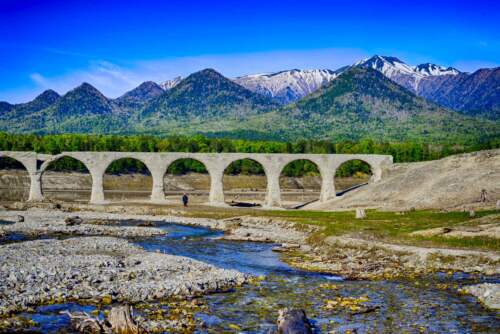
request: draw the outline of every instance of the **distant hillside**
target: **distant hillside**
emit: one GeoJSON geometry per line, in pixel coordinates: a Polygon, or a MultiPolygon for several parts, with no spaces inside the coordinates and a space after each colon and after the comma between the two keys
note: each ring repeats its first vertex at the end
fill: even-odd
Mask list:
{"type": "MultiPolygon", "coordinates": [[[[493,119],[499,119],[500,99],[500,68],[481,69],[471,74],[460,71],[452,67],[445,67],[430,63],[425,63],[414,66],[409,65],[396,57],[375,55],[375,56],[357,62],[351,66],[345,66],[334,71],[327,69],[299,70],[301,69],[286,70],[273,73],[257,74],[251,74],[235,78],[233,81],[256,93],[267,96],[284,105],[295,102],[312,93],[336,78],[339,74],[352,67],[361,67],[374,69],[382,73],[388,78],[416,94],[447,108],[450,108],[468,115],[486,117],[493,119]]],[[[183,80],[180,76],[160,84],[166,90],[171,89],[183,80]]]]}
{"type": "Polygon", "coordinates": [[[425,78],[421,81],[417,94],[446,107],[471,115],[479,115],[498,120],[500,119],[500,68],[494,68],[492,69],[481,69],[471,74],[462,73],[458,75],[449,75],[438,77],[429,77],[425,78]]]}
{"type": "Polygon", "coordinates": [[[411,91],[414,93],[418,92],[419,85],[423,78],[431,77],[450,76],[459,75],[459,71],[451,67],[445,68],[441,66],[429,63],[422,64],[415,66],[410,66],[396,57],[376,55],[372,57],[355,63],[354,66],[374,69],[380,72],[390,79],[411,91]]]}
{"type": "Polygon", "coordinates": [[[39,111],[44,109],[50,106],[56,102],[60,99],[60,95],[56,92],[52,90],[46,90],[31,101],[26,103],[17,104],[13,105],[6,102],[0,102],[0,115],[10,118],[23,117],[39,111]]]}
{"type": "Polygon", "coordinates": [[[445,107],[456,110],[468,115],[478,116],[485,116],[492,119],[500,120],[500,68],[481,69],[471,74],[461,72],[451,67],[445,68],[438,65],[427,63],[412,67],[395,57],[375,56],[359,62],[355,66],[375,69],[390,79],[418,95],[445,107]]]}
{"type": "Polygon", "coordinates": [[[146,104],[164,93],[164,89],[159,85],[151,81],[148,81],[143,83],[134,89],[126,93],[118,98],[114,100],[118,106],[132,113],[143,108],[146,104]]]}
{"type": "Polygon", "coordinates": [[[213,127],[224,127],[227,131],[231,126],[233,134],[254,129],[261,132],[277,135],[282,139],[309,138],[359,139],[366,137],[382,140],[452,141],[474,140],[474,138],[499,136],[500,124],[493,122],[461,115],[420,98],[387,78],[379,72],[368,68],[353,67],[313,94],[295,103],[268,113],[251,118],[248,122],[239,124],[214,124],[213,127]]]}
{"type": "Polygon", "coordinates": [[[179,120],[200,119],[229,117],[234,118],[238,118],[245,117],[267,111],[278,105],[270,98],[254,93],[226,78],[214,70],[210,69],[206,69],[192,74],[178,83],[175,87],[166,91],[156,99],[150,102],[141,113],[141,117],[148,117],[153,116],[160,119],[172,119],[179,120]]]}
{"type": "Polygon", "coordinates": [[[5,116],[0,118],[0,125],[3,130],[13,132],[30,132],[47,133],[70,132],[90,132],[111,131],[123,127],[126,122],[123,118],[123,110],[115,103],[107,98],[95,88],[88,83],[84,83],[60,97],[50,93],[45,92],[28,104],[35,104],[37,108],[26,108],[27,103],[12,110],[5,116]],[[39,97],[45,97],[41,101],[39,97]]]}
{"type": "MultiPolygon", "coordinates": [[[[321,83],[321,88],[294,103],[283,106],[270,97],[250,91],[211,69],[204,70],[194,73],[167,90],[152,82],[146,82],[116,99],[109,99],[92,86],[85,83],[61,96],[52,91],[46,91],[31,102],[19,104],[0,103],[0,130],[17,133],[27,132],[48,133],[147,134],[161,135],[202,133],[208,136],[255,139],[271,139],[275,140],[320,139],[355,140],[362,138],[403,141],[408,140],[434,142],[474,142],[500,137],[500,123],[466,116],[439,106],[420,97],[389,79],[379,71],[371,68],[355,66],[345,70],[334,79],[321,83]]],[[[423,72],[449,71],[447,69],[437,69],[428,64],[417,69],[423,72]]],[[[474,97],[481,92],[494,96],[495,90],[486,90],[479,92],[470,92],[474,97]]],[[[450,75],[442,75],[443,81],[450,75]]],[[[463,87],[469,86],[465,80],[463,87]]],[[[476,103],[482,100],[478,96],[476,103]]]]}
{"type": "Polygon", "coordinates": [[[81,116],[104,115],[110,115],[114,113],[119,114],[121,110],[114,102],[108,99],[99,91],[88,83],[83,83],[83,84],[65,94],[55,103],[47,108],[45,111],[48,115],[57,119],[62,120],[70,116],[81,116]]]}

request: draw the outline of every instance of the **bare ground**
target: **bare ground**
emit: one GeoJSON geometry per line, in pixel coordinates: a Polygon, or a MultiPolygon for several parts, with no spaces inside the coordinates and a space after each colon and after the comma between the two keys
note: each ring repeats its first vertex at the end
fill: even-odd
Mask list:
{"type": "Polygon", "coordinates": [[[389,210],[407,210],[411,208],[422,209],[472,209],[482,207],[495,207],[500,199],[500,149],[451,156],[440,160],[424,162],[395,164],[383,173],[382,180],[358,189],[325,203],[312,203],[306,209],[331,211],[356,208],[375,208],[389,210]],[[487,199],[485,203],[479,202],[482,189],[487,190],[487,199]]]}

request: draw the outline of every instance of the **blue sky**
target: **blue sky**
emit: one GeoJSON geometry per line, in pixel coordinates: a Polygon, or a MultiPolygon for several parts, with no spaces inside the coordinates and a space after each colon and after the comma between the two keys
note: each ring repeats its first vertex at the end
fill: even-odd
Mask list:
{"type": "Polygon", "coordinates": [[[146,80],[161,81],[208,67],[214,68],[227,76],[233,76],[295,68],[338,68],[374,54],[393,55],[412,65],[424,62],[432,62],[466,71],[473,71],[481,67],[492,67],[500,65],[500,5],[495,1],[385,1],[381,0],[363,1],[332,0],[288,1],[187,1],[123,1],[58,1],[0,0],[0,101],[21,102],[29,100],[45,89],[52,88],[62,94],[86,80],[108,96],[116,97],[146,80]]]}

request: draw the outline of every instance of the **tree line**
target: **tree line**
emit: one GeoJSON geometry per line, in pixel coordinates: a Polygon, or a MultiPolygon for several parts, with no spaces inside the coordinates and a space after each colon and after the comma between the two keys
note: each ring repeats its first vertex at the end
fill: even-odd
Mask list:
{"type": "MultiPolygon", "coordinates": [[[[303,140],[291,142],[210,138],[201,135],[189,136],[171,136],[163,138],[152,136],[93,135],[79,134],[44,135],[24,134],[12,134],[0,132],[0,150],[9,151],[32,151],[48,154],[58,154],[64,151],[120,151],[143,152],[191,152],[210,153],[219,152],[262,153],[305,153],[328,154],[340,153],[347,154],[388,154],[393,156],[395,162],[413,162],[439,159],[454,154],[489,149],[500,148],[500,139],[468,145],[426,143],[422,142],[378,142],[368,139],[355,142],[351,141],[303,140]]],[[[138,172],[147,174],[147,168],[139,161],[131,159],[122,159],[113,163],[108,169],[109,173],[138,172]]],[[[225,173],[232,174],[263,174],[261,165],[251,160],[239,160],[229,166],[225,173]]],[[[318,172],[316,167],[312,162],[299,160],[288,165],[283,172],[286,176],[316,175],[318,172]]],[[[168,173],[181,174],[192,171],[202,173],[206,172],[204,166],[196,160],[183,159],[170,166],[168,173]]],[[[86,171],[82,163],[70,158],[63,158],[51,164],[50,169],[60,171],[86,171]]],[[[352,161],[342,165],[336,175],[341,176],[350,176],[357,172],[369,173],[370,169],[368,165],[359,161],[352,161]]],[[[15,162],[9,159],[0,159],[0,169],[20,167],[15,162]]]]}

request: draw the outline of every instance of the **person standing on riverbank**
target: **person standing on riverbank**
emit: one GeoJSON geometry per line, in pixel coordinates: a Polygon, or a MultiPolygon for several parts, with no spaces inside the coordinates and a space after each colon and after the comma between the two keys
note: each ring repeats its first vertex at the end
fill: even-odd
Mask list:
{"type": "Polygon", "coordinates": [[[187,194],[185,192],[182,197],[182,200],[184,207],[187,207],[189,199],[187,194]]]}

